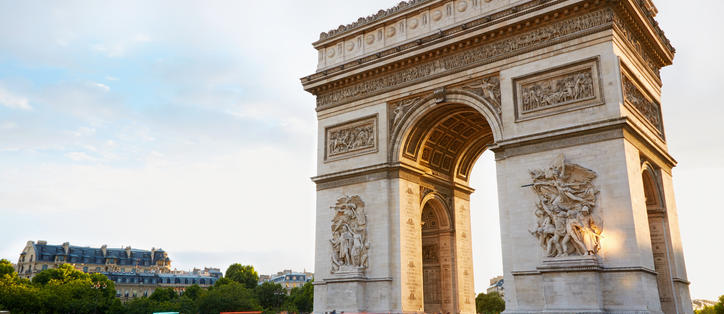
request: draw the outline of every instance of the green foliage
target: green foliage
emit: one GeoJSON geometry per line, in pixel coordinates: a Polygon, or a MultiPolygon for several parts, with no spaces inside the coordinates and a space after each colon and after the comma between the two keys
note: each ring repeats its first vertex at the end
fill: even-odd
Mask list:
{"type": "MultiPolygon", "coordinates": [[[[143,297],[130,300],[118,311],[115,313],[132,314],[146,314],[156,312],[169,312],[192,313],[196,313],[197,309],[193,300],[185,296],[178,297],[178,294],[175,298],[167,300],[152,299],[149,297],[143,297]]],[[[156,296],[163,296],[168,297],[165,292],[156,296]]]]}
{"type": "Polygon", "coordinates": [[[17,275],[13,266],[11,262],[6,259],[0,259],[0,277],[7,275],[12,276],[13,276],[13,274],[17,275]]]}
{"type": "Polygon", "coordinates": [[[291,290],[290,294],[285,303],[283,307],[286,310],[291,312],[308,313],[312,312],[313,308],[314,288],[311,281],[306,283],[301,287],[296,287],[291,290]]]}
{"type": "Polygon", "coordinates": [[[156,288],[153,292],[148,298],[154,301],[161,302],[171,301],[179,297],[179,296],[173,288],[167,287],[169,288],[156,288]]]}
{"type": "Polygon", "coordinates": [[[85,280],[89,278],[89,275],[81,271],[76,270],[72,265],[68,264],[60,264],[57,268],[44,270],[35,275],[32,279],[32,284],[45,285],[51,283],[58,285],[59,284],[63,284],[78,280],[85,280]]]}
{"type": "Polygon", "coordinates": [[[235,282],[230,283],[215,287],[198,298],[198,310],[202,313],[213,313],[237,311],[257,311],[262,309],[257,300],[252,290],[248,289],[242,284],[235,282]]]}
{"type": "Polygon", "coordinates": [[[228,276],[217,281],[215,285],[206,289],[193,285],[188,287],[182,295],[178,295],[172,288],[157,288],[150,296],[133,299],[123,304],[115,296],[115,284],[102,274],[86,274],[67,264],[60,265],[56,268],[42,271],[36,274],[32,281],[19,278],[9,261],[0,259],[0,309],[9,310],[13,313],[139,313],[166,312],[197,313],[216,313],[224,311],[257,311],[278,312],[284,309],[294,312],[311,312],[313,304],[313,286],[309,283],[291,290],[291,294],[287,296],[286,291],[281,285],[273,283],[255,284],[259,277],[253,267],[234,264],[227,271],[228,276]],[[248,288],[253,279],[253,288],[248,288]]]}
{"type": "Polygon", "coordinates": [[[279,284],[271,282],[265,282],[255,288],[255,293],[260,305],[267,311],[279,312],[278,311],[284,303],[287,297],[286,291],[284,287],[279,284]]]}
{"type": "Polygon", "coordinates": [[[723,295],[719,297],[718,303],[712,306],[708,306],[700,310],[695,311],[695,314],[724,314],[724,295],[723,295]]]}
{"type": "Polygon", "coordinates": [[[192,300],[195,301],[201,296],[204,291],[199,285],[195,284],[192,285],[185,289],[183,296],[187,297],[192,300]]]}
{"type": "Polygon", "coordinates": [[[0,280],[0,305],[14,313],[80,313],[107,312],[120,305],[115,297],[115,284],[102,274],[87,274],[75,269],[70,265],[64,264],[57,268],[42,271],[33,278],[32,285],[28,280],[19,279],[16,273],[9,274],[5,273],[0,280]]]}
{"type": "Polygon", "coordinates": [[[227,269],[224,277],[242,284],[249,289],[254,289],[257,285],[259,280],[259,276],[252,265],[243,265],[236,263],[231,265],[227,269]]]}
{"type": "MultiPolygon", "coordinates": [[[[215,282],[213,287],[217,287],[232,283],[235,283],[235,281],[225,277],[221,277],[223,278],[220,278],[215,282]]],[[[208,289],[211,290],[213,289],[208,289]]]]}
{"type": "Polygon", "coordinates": [[[503,312],[505,309],[505,303],[502,297],[496,292],[492,292],[488,294],[481,293],[475,298],[476,304],[476,312],[484,314],[495,314],[503,312]]]}

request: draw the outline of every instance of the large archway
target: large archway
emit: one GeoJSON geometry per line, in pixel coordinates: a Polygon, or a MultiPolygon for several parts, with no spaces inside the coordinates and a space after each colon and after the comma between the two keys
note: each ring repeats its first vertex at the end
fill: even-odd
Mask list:
{"type": "Polygon", "coordinates": [[[404,1],[396,7],[320,35],[314,45],[318,52],[318,71],[301,79],[305,89],[316,96],[318,120],[318,161],[315,265],[315,312],[475,312],[475,293],[473,280],[470,172],[483,151],[493,151],[495,158],[506,313],[609,312],[631,313],[690,312],[690,301],[671,185],[671,170],[676,163],[667,150],[661,114],[659,69],[672,62],[673,50],[653,19],[656,11],[650,1],[498,1],[500,0],[404,1]],[[665,248],[666,259],[658,258],[665,248]]]}
{"type": "Polygon", "coordinates": [[[410,109],[407,122],[400,125],[399,139],[390,142],[400,145],[397,149],[390,149],[399,153],[396,159],[409,173],[406,179],[419,187],[421,238],[419,251],[408,248],[409,260],[420,260],[422,281],[423,310],[430,313],[441,312],[453,313],[474,310],[475,304],[471,295],[475,295],[473,275],[471,215],[470,195],[475,190],[469,186],[470,175],[477,160],[486,149],[494,144],[494,132],[482,112],[492,112],[496,108],[484,99],[454,89],[427,100],[423,99],[410,109]]]}

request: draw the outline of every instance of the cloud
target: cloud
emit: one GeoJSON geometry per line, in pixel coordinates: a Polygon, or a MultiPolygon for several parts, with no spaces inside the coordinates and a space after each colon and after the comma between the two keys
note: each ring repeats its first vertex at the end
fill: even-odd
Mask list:
{"type": "Polygon", "coordinates": [[[104,84],[100,83],[91,82],[90,85],[103,91],[106,92],[110,91],[110,87],[104,84]]]}
{"type": "Polygon", "coordinates": [[[66,157],[74,161],[83,162],[92,162],[97,160],[97,158],[92,157],[86,153],[84,152],[70,152],[65,154],[66,157]]]}
{"type": "Polygon", "coordinates": [[[4,88],[0,87],[0,105],[4,106],[11,109],[30,110],[32,109],[27,98],[20,96],[14,94],[4,88]]]}

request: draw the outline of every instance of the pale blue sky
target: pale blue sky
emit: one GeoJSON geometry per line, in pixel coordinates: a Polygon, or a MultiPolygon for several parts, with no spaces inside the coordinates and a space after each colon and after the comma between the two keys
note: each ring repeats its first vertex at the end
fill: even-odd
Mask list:
{"type": "MultiPolygon", "coordinates": [[[[315,174],[315,99],[302,90],[298,78],[315,71],[317,54],[311,45],[319,33],[391,6],[400,1],[126,1],[120,2],[76,1],[0,1],[0,255],[14,262],[27,239],[95,246],[161,247],[170,252],[175,267],[216,266],[224,268],[233,262],[252,263],[263,274],[285,269],[313,269],[314,187],[309,178],[315,174]]],[[[720,229],[724,208],[715,199],[724,170],[722,84],[721,37],[724,25],[716,13],[724,11],[722,1],[658,1],[659,22],[678,50],[674,66],[663,69],[663,110],[670,150],[680,165],[673,171],[692,297],[712,299],[724,293],[720,229]]],[[[474,172],[473,226],[476,291],[484,290],[490,277],[502,272],[493,160],[486,152],[474,172]]]]}

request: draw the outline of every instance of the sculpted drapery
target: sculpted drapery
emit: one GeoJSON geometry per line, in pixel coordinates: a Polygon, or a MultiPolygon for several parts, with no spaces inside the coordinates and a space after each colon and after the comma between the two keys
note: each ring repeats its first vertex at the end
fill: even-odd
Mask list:
{"type": "Polygon", "coordinates": [[[574,255],[595,255],[600,249],[600,241],[603,225],[601,219],[596,213],[597,197],[599,192],[592,182],[597,176],[595,172],[576,164],[566,162],[563,155],[559,155],[549,168],[544,170],[531,170],[530,174],[533,181],[532,188],[538,197],[535,212],[537,223],[529,232],[538,239],[541,246],[549,257],[554,257],[574,255]]]}
{"type": "Polygon", "coordinates": [[[344,272],[360,272],[367,268],[368,264],[368,260],[367,251],[369,247],[367,236],[365,204],[358,195],[354,196],[346,196],[339,198],[333,208],[334,212],[331,225],[332,235],[330,242],[332,249],[331,261],[332,263],[331,273],[344,272]]]}

